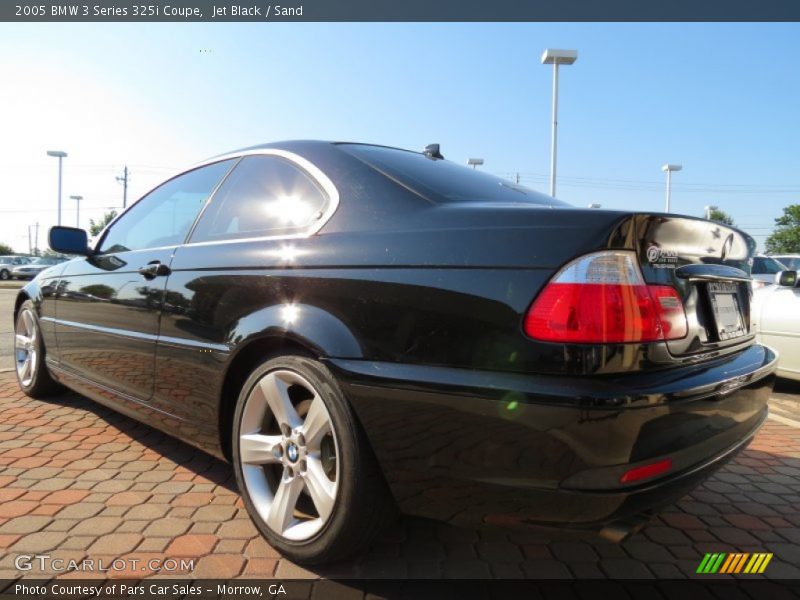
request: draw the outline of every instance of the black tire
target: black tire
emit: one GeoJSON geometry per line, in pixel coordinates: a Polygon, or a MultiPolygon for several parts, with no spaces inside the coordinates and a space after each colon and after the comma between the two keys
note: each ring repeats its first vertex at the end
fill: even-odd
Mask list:
{"type": "MultiPolygon", "coordinates": [[[[35,306],[31,300],[27,300],[20,306],[15,324],[15,331],[19,330],[20,323],[26,312],[30,314],[39,332],[34,345],[37,356],[36,364],[32,374],[28,380],[24,381],[20,376],[19,370],[15,368],[17,379],[21,389],[26,395],[38,399],[49,397],[63,391],[63,387],[52,378],[46,365],[46,350],[35,306]]],[[[15,367],[17,357],[15,347],[15,367]]]]}
{"type": "Polygon", "coordinates": [[[256,526],[271,545],[292,561],[301,564],[322,564],[345,559],[364,552],[372,540],[397,515],[394,501],[366,436],[352,409],[329,370],[320,361],[298,356],[284,356],[268,360],[254,370],[243,386],[239,396],[233,422],[232,453],[236,479],[246,508],[256,526]],[[338,487],[333,510],[321,530],[309,539],[301,541],[288,539],[272,530],[260,516],[254,505],[244,479],[240,450],[240,433],[245,402],[256,384],[267,374],[278,369],[296,372],[311,383],[327,409],[338,446],[338,487]]]}
{"type": "Polygon", "coordinates": [[[7,269],[4,269],[0,270],[0,280],[5,280],[3,281],[10,279],[10,273],[7,269]]]}

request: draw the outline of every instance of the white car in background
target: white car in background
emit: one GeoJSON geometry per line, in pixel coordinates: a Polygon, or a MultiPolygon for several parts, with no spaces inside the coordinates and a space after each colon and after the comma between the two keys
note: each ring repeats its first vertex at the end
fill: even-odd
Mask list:
{"type": "Polygon", "coordinates": [[[777,260],[789,269],[791,270],[800,271],[800,254],[783,254],[779,255],[771,255],[771,257],[777,260]]]}
{"type": "Polygon", "coordinates": [[[0,256],[0,280],[7,280],[11,278],[11,274],[14,268],[18,266],[27,264],[31,262],[32,258],[25,256],[10,255],[12,256],[0,256]]]}
{"type": "Polygon", "coordinates": [[[800,381],[800,281],[795,270],[785,270],[774,276],[773,285],[766,285],[759,288],[754,287],[753,302],[751,312],[751,325],[761,343],[774,349],[779,353],[777,375],[800,381]]]}
{"type": "Polygon", "coordinates": [[[778,273],[788,270],[786,266],[774,258],[776,257],[759,255],[754,257],[751,269],[751,275],[754,281],[753,285],[753,289],[757,289],[767,284],[771,284],[775,283],[775,278],[778,273]]]}

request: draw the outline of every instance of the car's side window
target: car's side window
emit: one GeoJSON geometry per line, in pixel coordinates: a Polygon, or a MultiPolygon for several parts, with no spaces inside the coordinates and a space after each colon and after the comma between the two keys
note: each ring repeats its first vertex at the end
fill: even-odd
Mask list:
{"type": "Polygon", "coordinates": [[[768,258],[756,257],[753,260],[752,274],[775,274],[784,270],[782,266],[776,260],[768,258]]]}
{"type": "Polygon", "coordinates": [[[236,160],[230,159],[199,168],[178,176],[166,182],[141,199],[112,226],[102,240],[99,252],[104,254],[177,245],[183,243],[193,223],[210,195],[229,170],[236,160]]]}
{"type": "Polygon", "coordinates": [[[295,164],[283,158],[269,155],[256,155],[243,158],[221,186],[199,220],[189,242],[197,242],[297,234],[302,233],[312,227],[326,212],[330,199],[312,177],[295,164]]]}

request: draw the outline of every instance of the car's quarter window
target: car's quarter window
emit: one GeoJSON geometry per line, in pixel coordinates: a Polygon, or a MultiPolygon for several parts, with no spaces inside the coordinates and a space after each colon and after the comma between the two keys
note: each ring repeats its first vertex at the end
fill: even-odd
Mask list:
{"type": "Polygon", "coordinates": [[[213,191],[234,163],[234,158],[198,168],[178,176],[166,182],[141,199],[114,223],[104,237],[98,250],[103,254],[170,246],[183,243],[197,216],[213,191]]]}
{"type": "Polygon", "coordinates": [[[282,157],[270,155],[252,155],[242,159],[223,183],[201,216],[191,236],[190,243],[234,239],[301,234],[316,226],[326,212],[331,200],[312,177],[292,162],[282,157]]]}

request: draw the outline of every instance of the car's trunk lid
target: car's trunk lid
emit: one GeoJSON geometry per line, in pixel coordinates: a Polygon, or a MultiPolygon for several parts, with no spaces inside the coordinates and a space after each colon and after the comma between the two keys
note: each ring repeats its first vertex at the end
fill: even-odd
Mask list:
{"type": "Polygon", "coordinates": [[[749,263],[755,251],[755,241],[749,235],[734,228],[718,223],[696,218],[661,214],[636,214],[616,234],[635,238],[626,240],[626,245],[632,244],[637,253],[644,278],[649,283],[670,285],[678,290],[683,301],[688,323],[688,335],[684,338],[667,342],[670,353],[675,356],[701,355],[721,348],[752,343],[753,335],[750,330],[750,310],[751,288],[749,278],[749,263]]]}

